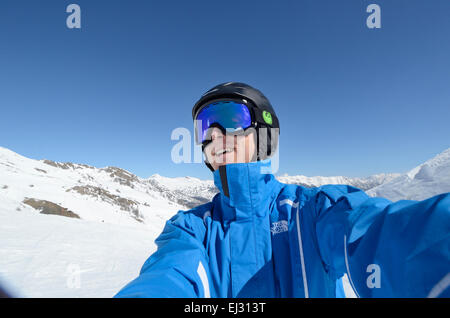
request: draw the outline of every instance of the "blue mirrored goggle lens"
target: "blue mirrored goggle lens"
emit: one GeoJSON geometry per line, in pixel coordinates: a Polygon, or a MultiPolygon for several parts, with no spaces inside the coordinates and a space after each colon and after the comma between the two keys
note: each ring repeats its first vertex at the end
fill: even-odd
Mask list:
{"type": "Polygon", "coordinates": [[[250,112],[247,106],[244,104],[231,101],[222,101],[206,105],[197,115],[195,123],[196,129],[196,143],[203,143],[207,138],[208,129],[214,124],[217,124],[224,128],[228,133],[245,129],[251,126],[252,121],[250,112]]]}

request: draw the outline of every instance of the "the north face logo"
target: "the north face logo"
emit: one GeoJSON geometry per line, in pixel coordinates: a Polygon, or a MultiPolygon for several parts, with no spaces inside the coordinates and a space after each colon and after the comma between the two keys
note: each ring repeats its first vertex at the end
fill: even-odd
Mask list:
{"type": "Polygon", "coordinates": [[[288,223],[286,220],[282,220],[277,222],[272,223],[271,228],[270,230],[273,235],[285,232],[289,231],[288,230],[288,223]]]}

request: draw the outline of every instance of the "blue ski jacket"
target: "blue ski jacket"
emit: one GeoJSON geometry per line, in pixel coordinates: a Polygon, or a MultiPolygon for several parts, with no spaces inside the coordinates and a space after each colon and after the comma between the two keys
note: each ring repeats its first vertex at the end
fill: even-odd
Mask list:
{"type": "Polygon", "coordinates": [[[261,173],[264,166],[270,164],[270,160],[256,162],[229,164],[221,167],[214,172],[214,181],[220,192],[209,202],[188,211],[180,211],[167,222],[162,234],[156,239],[157,251],[149,257],[143,266],[138,277],[123,288],[115,297],[340,297],[339,280],[345,273],[357,297],[450,297],[450,193],[441,194],[422,201],[402,200],[394,203],[386,199],[369,197],[360,189],[346,185],[326,185],[314,188],[279,183],[272,174],[261,173]]]}

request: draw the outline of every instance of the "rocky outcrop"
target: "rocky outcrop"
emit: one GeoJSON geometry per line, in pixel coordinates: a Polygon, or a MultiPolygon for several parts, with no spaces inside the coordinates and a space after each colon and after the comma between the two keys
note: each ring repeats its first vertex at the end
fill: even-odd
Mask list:
{"type": "Polygon", "coordinates": [[[70,162],[66,162],[62,163],[53,161],[52,160],[48,160],[44,159],[43,162],[48,165],[66,170],[72,169],[72,170],[85,168],[89,168],[93,169],[93,167],[88,165],[82,164],[75,164],[70,162]]]}
{"type": "Polygon", "coordinates": [[[139,211],[139,202],[132,200],[113,194],[103,188],[87,185],[84,186],[76,186],[66,190],[66,192],[70,192],[70,191],[78,193],[82,195],[88,195],[90,196],[117,206],[122,210],[130,213],[132,217],[141,222],[144,220],[139,211]]]}
{"type": "Polygon", "coordinates": [[[30,198],[24,198],[23,203],[28,205],[39,211],[41,214],[45,214],[56,215],[74,218],[80,218],[77,214],[59,205],[49,201],[30,198]]]}
{"type": "Polygon", "coordinates": [[[123,169],[115,167],[106,167],[99,170],[107,172],[112,179],[113,177],[113,181],[119,183],[119,184],[128,186],[134,189],[134,183],[139,181],[138,177],[131,173],[123,169]]]}

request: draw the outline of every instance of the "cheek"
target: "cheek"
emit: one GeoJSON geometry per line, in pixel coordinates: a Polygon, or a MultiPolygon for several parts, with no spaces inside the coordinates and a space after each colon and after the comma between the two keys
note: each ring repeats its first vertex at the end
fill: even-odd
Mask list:
{"type": "Polygon", "coordinates": [[[254,135],[253,134],[246,137],[247,147],[249,151],[250,157],[255,153],[256,149],[256,144],[254,135]]]}
{"type": "Polygon", "coordinates": [[[206,159],[209,163],[213,163],[214,162],[214,158],[211,153],[213,148],[211,142],[206,148],[205,146],[204,152],[204,156],[205,154],[206,159]]]}
{"type": "Polygon", "coordinates": [[[254,137],[253,135],[247,135],[249,136],[244,136],[240,138],[238,138],[237,143],[237,147],[238,156],[240,161],[243,160],[247,162],[248,162],[252,159],[255,152],[256,148],[254,137]]]}

